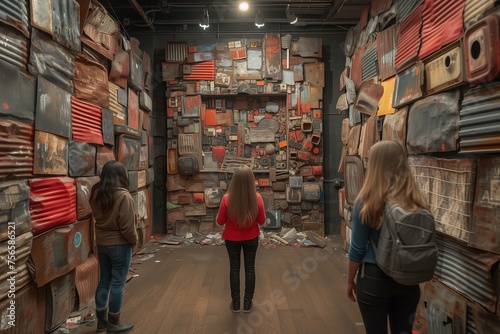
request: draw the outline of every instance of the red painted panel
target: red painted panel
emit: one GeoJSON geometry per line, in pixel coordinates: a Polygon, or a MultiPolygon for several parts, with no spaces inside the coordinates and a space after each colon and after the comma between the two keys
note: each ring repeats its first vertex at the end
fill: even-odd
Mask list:
{"type": "Polygon", "coordinates": [[[422,18],[422,31],[421,33],[422,43],[419,54],[419,59],[422,59],[438,50],[443,46],[460,38],[464,34],[463,25],[463,12],[465,4],[465,0],[425,0],[423,7],[422,18]]]}
{"type": "Polygon", "coordinates": [[[87,306],[94,295],[98,284],[99,276],[99,266],[97,258],[92,254],[88,258],[85,262],[77,266],[75,270],[75,285],[78,296],[78,309],[81,310],[87,306]]]}
{"type": "Polygon", "coordinates": [[[209,61],[202,62],[191,64],[190,67],[191,69],[189,74],[184,74],[183,76],[184,80],[196,81],[197,80],[204,80],[211,81],[215,80],[215,63],[214,59],[209,61]]]}
{"type": "Polygon", "coordinates": [[[409,16],[401,23],[395,62],[396,69],[398,73],[416,63],[421,44],[421,38],[422,16],[423,6],[421,5],[409,16]]]}
{"type": "Polygon", "coordinates": [[[395,75],[396,74],[395,67],[395,60],[396,50],[400,25],[396,24],[381,32],[377,36],[377,41],[378,63],[380,74],[381,82],[395,75]]]}
{"type": "Polygon", "coordinates": [[[29,179],[30,189],[30,213],[32,221],[32,233],[36,235],[42,232],[61,225],[73,223],[77,219],[76,208],[76,194],[75,179],[67,177],[54,177],[50,178],[29,179]]]}
{"type": "Polygon", "coordinates": [[[72,96],[72,124],[73,140],[83,142],[103,145],[101,115],[101,108],[95,105],[79,100],[72,96]]]}
{"type": "Polygon", "coordinates": [[[138,95],[131,89],[129,89],[128,92],[128,118],[127,116],[128,122],[128,126],[134,129],[140,130],[139,129],[139,102],[138,95]]]}

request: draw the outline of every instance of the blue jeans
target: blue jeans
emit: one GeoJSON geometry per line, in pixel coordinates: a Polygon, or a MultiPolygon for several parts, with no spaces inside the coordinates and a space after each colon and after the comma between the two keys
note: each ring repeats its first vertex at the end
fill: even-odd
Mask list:
{"type": "Polygon", "coordinates": [[[243,241],[233,241],[225,240],[226,248],[228,252],[230,265],[230,284],[232,301],[240,301],[240,275],[241,253],[241,249],[243,249],[245,273],[245,292],[244,299],[250,302],[253,298],[255,287],[255,263],[256,253],[258,246],[258,237],[251,240],[243,241]]]}
{"type": "Polygon", "coordinates": [[[99,283],[95,294],[96,310],[103,310],[108,304],[108,298],[109,300],[109,312],[114,313],[119,313],[122,305],[124,289],[131,262],[132,252],[132,245],[128,244],[129,245],[97,246],[98,252],[100,275],[99,283]]]}

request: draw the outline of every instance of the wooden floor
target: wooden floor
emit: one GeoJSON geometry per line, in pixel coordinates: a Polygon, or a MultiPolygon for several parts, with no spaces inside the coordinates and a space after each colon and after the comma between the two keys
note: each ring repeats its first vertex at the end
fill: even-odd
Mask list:
{"type": "MultiPolygon", "coordinates": [[[[128,282],[122,310],[122,320],[136,324],[133,333],[158,333],[257,334],[265,333],[274,334],[324,334],[331,333],[348,334],[365,333],[357,305],[347,300],[345,292],[346,281],[347,259],[340,246],[340,241],[333,238],[325,249],[317,248],[298,248],[290,246],[259,246],[256,262],[256,289],[254,299],[254,307],[251,313],[233,313],[229,308],[230,301],[228,256],[224,246],[164,246],[157,243],[150,243],[145,246],[146,251],[158,250],[153,257],[146,260],[147,256],[134,256],[132,267],[138,276],[128,282]]],[[[80,326],[74,333],[95,333],[95,326],[80,326]]]]}

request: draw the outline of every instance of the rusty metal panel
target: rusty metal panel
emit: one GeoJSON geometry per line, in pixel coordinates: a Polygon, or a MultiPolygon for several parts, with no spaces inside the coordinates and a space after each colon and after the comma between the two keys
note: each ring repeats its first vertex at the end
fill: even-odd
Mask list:
{"type": "Polygon", "coordinates": [[[431,94],[441,91],[450,89],[460,85],[464,82],[465,77],[464,64],[464,60],[462,50],[462,44],[458,42],[450,45],[437,52],[428,58],[425,62],[426,93],[431,94]]]}
{"type": "Polygon", "coordinates": [[[399,24],[395,24],[379,33],[378,32],[377,39],[377,47],[378,65],[380,73],[380,78],[383,82],[396,74],[395,67],[395,59],[399,33],[400,26],[399,24]]]}
{"type": "Polygon", "coordinates": [[[410,108],[408,120],[407,147],[409,154],[414,154],[457,151],[458,147],[459,127],[460,113],[459,115],[461,93],[457,89],[450,91],[427,97],[416,102],[410,108]]]}
{"type": "Polygon", "coordinates": [[[250,128],[250,142],[253,143],[261,143],[270,142],[274,143],[275,141],[275,132],[273,128],[265,127],[259,127],[257,128],[250,128]]]}
{"type": "Polygon", "coordinates": [[[358,152],[358,153],[361,158],[363,162],[365,167],[367,166],[369,150],[374,144],[380,140],[379,135],[377,129],[377,116],[378,115],[374,114],[369,117],[365,121],[362,126],[362,130],[358,152]]]}
{"type": "Polygon", "coordinates": [[[80,35],[80,7],[77,1],[73,0],[52,0],[52,35],[54,40],[67,48],[78,52],[81,50],[80,35]]]}
{"type": "Polygon", "coordinates": [[[397,141],[402,144],[402,146],[406,148],[407,117],[409,108],[409,106],[405,106],[405,107],[398,109],[394,114],[386,115],[384,119],[382,134],[382,140],[393,140],[397,141]]]}
{"type": "Polygon", "coordinates": [[[128,171],[129,188],[127,189],[132,193],[133,193],[137,192],[138,188],[138,172],[136,171],[128,171]]]}
{"type": "Polygon", "coordinates": [[[140,108],[148,112],[152,112],[153,104],[152,100],[150,96],[150,95],[145,92],[140,92],[139,100],[139,104],[140,108]]]}
{"type": "Polygon", "coordinates": [[[311,85],[319,87],[324,87],[325,85],[324,79],[325,73],[325,64],[321,62],[319,63],[307,63],[303,65],[304,67],[304,81],[309,82],[311,85]]]}
{"type": "Polygon", "coordinates": [[[371,2],[371,17],[375,17],[390,9],[392,4],[393,0],[374,0],[372,1],[371,2]]]}
{"type": "Polygon", "coordinates": [[[35,128],[38,130],[48,132],[66,138],[70,138],[71,132],[71,95],[66,91],[47,80],[41,77],[38,78],[37,93],[37,102],[35,128]]]}
{"type": "Polygon", "coordinates": [[[168,81],[177,79],[182,77],[182,63],[181,63],[162,62],[162,80],[164,81],[168,81]]]}
{"type": "Polygon", "coordinates": [[[428,156],[419,155],[421,156],[410,156],[408,160],[414,176],[417,183],[428,203],[436,221],[436,230],[467,243],[469,239],[476,177],[476,161],[472,159],[440,159],[428,156]]]}
{"type": "Polygon", "coordinates": [[[358,111],[365,114],[370,115],[376,115],[381,97],[383,96],[384,90],[383,86],[369,82],[364,82],[359,90],[356,102],[354,108],[358,111]]]}
{"type": "Polygon", "coordinates": [[[3,180],[15,178],[26,178],[32,176],[33,170],[33,150],[34,130],[32,125],[14,121],[0,119],[0,180],[3,180]]]}
{"type": "Polygon", "coordinates": [[[117,40],[120,31],[119,24],[111,17],[100,3],[96,1],[91,1],[84,24],[83,33],[81,37],[81,41],[88,46],[102,55],[111,60],[113,60],[116,48],[117,48],[117,40]]]}
{"type": "Polygon", "coordinates": [[[52,178],[29,179],[30,189],[30,213],[32,221],[32,233],[36,235],[42,232],[61,225],[70,224],[76,221],[76,194],[75,179],[67,177],[50,177],[52,178]]]}
{"type": "Polygon", "coordinates": [[[251,70],[261,70],[262,68],[262,58],[263,54],[262,53],[262,49],[248,49],[247,53],[248,63],[248,69],[251,70]]]}
{"type": "Polygon", "coordinates": [[[294,56],[307,57],[322,58],[322,38],[306,37],[299,37],[297,41],[291,41],[290,52],[291,55],[294,56]]]}
{"type": "Polygon", "coordinates": [[[76,141],[103,145],[102,130],[101,108],[95,105],[82,101],[72,96],[71,101],[72,134],[72,139],[76,141]]]}
{"type": "MultiPolygon", "coordinates": [[[[262,71],[263,70],[248,69],[248,63],[246,59],[242,59],[238,60],[233,60],[233,75],[234,79],[239,80],[261,80],[263,76],[262,71]]],[[[247,87],[249,86],[245,83],[240,83],[240,87],[242,84],[247,87]]]]}
{"type": "Polygon", "coordinates": [[[193,81],[200,80],[211,81],[215,80],[215,64],[214,60],[208,60],[210,61],[205,61],[190,65],[191,70],[189,74],[184,74],[183,76],[184,80],[188,80],[193,81]]]}
{"type": "Polygon", "coordinates": [[[498,298],[498,268],[500,256],[473,249],[448,239],[439,236],[435,239],[438,247],[438,260],[435,275],[442,283],[476,302],[494,314],[498,312],[497,308],[498,298]]]}
{"type": "Polygon", "coordinates": [[[201,106],[202,105],[201,96],[197,95],[193,96],[183,96],[182,99],[182,117],[198,117],[200,116],[201,106]]]}
{"type": "Polygon", "coordinates": [[[467,328],[467,333],[473,334],[490,333],[494,334],[498,334],[500,329],[500,320],[497,316],[486,310],[477,303],[468,303],[467,328]]]}
{"type": "Polygon", "coordinates": [[[9,234],[8,222],[15,222],[15,236],[20,235],[31,231],[31,220],[29,212],[29,187],[26,180],[19,180],[15,181],[8,181],[0,182],[0,242],[7,241],[9,234]]]}
{"type": "Polygon", "coordinates": [[[115,156],[114,151],[112,148],[108,148],[107,146],[98,146],[97,148],[96,163],[96,175],[101,175],[102,169],[105,163],[111,160],[115,160],[115,156]]]}
{"type": "Polygon", "coordinates": [[[347,147],[348,149],[347,154],[349,155],[353,155],[357,154],[360,139],[361,131],[361,124],[357,124],[353,126],[351,126],[349,134],[348,142],[347,147]]]}
{"type": "Polygon", "coordinates": [[[233,62],[232,53],[229,51],[216,51],[215,54],[215,66],[220,67],[232,67],[232,60],[233,62]]]}
{"type": "Polygon", "coordinates": [[[109,74],[109,81],[110,81],[125,89],[127,86],[127,81],[130,74],[130,58],[129,53],[123,50],[122,48],[118,47],[114,55],[109,74]]]}
{"type": "Polygon", "coordinates": [[[129,61],[130,59],[130,69],[129,82],[130,86],[137,90],[141,91],[144,90],[145,75],[143,59],[143,51],[139,47],[140,41],[135,38],[130,38],[130,47],[131,45],[129,61]]]}
{"type": "MultiPolygon", "coordinates": [[[[27,268],[27,261],[30,255],[33,236],[31,232],[27,232],[18,236],[14,239],[12,239],[15,243],[15,260],[9,260],[9,255],[11,255],[12,245],[8,242],[11,240],[3,242],[0,246],[0,300],[7,298],[8,295],[12,293],[11,285],[14,284],[16,289],[20,289],[29,283],[31,279],[30,274],[27,268]],[[14,271],[15,283],[12,283],[9,279],[13,274],[14,271]],[[12,268],[12,262],[15,262],[15,269],[12,268]]],[[[12,300],[14,298],[8,298],[12,300]]]]}
{"type": "Polygon", "coordinates": [[[201,151],[201,138],[200,134],[179,134],[178,139],[178,155],[199,154],[201,151]]]}
{"type": "Polygon", "coordinates": [[[424,82],[424,66],[422,62],[418,62],[416,65],[398,74],[396,77],[392,106],[395,108],[398,108],[415,101],[419,99],[424,96],[423,88],[424,82]]]}
{"type": "MultiPolygon", "coordinates": [[[[363,55],[365,51],[366,46],[365,45],[361,45],[361,46],[357,48],[352,57],[351,72],[351,78],[350,78],[354,83],[356,89],[360,88],[363,81],[362,78],[362,61],[363,55]]],[[[346,80],[346,86],[349,81],[347,77],[346,80]]],[[[347,86],[348,92],[349,90],[349,86],[347,86]]]]}
{"type": "Polygon", "coordinates": [[[481,156],[478,160],[478,168],[476,184],[476,193],[472,219],[472,228],[468,246],[498,254],[500,254],[500,232],[498,229],[498,217],[500,217],[500,181],[498,178],[498,171],[500,168],[500,156],[481,156]]]}
{"type": "Polygon", "coordinates": [[[381,116],[395,113],[395,109],[392,106],[396,77],[392,77],[380,83],[383,89],[383,94],[380,99],[378,108],[377,115],[381,116]]]}
{"type": "Polygon", "coordinates": [[[15,28],[21,32],[27,37],[31,36],[28,29],[29,26],[28,16],[28,10],[29,2],[26,0],[4,0],[0,2],[0,21],[15,28]]]}
{"type": "Polygon", "coordinates": [[[187,59],[186,61],[189,63],[206,62],[204,61],[214,60],[214,53],[210,51],[206,51],[202,52],[195,52],[197,53],[188,54],[187,59]]]}
{"type": "Polygon", "coordinates": [[[498,107],[500,103],[500,85],[498,82],[479,86],[470,90],[464,94],[460,116],[460,152],[500,152],[500,131],[499,129],[500,121],[498,117],[498,107]]]}
{"type": "Polygon", "coordinates": [[[143,59],[144,79],[144,89],[149,92],[152,87],[152,83],[153,77],[151,65],[151,59],[148,53],[144,51],[143,54],[143,59]]]}
{"type": "Polygon", "coordinates": [[[74,66],[75,58],[68,50],[51,40],[43,34],[35,29],[33,29],[31,36],[30,57],[28,66],[30,74],[43,77],[64,90],[71,93],[73,90],[74,66]]]}
{"type": "Polygon", "coordinates": [[[9,27],[4,26],[0,26],[0,45],[3,45],[0,49],[0,59],[10,63],[14,65],[18,68],[22,70],[26,70],[26,66],[28,61],[28,39],[24,36],[18,32],[14,30],[9,27]]]}
{"type": "Polygon", "coordinates": [[[108,80],[107,69],[102,65],[83,54],[77,54],[75,61],[75,76],[73,81],[74,85],[74,96],[79,99],[107,108],[109,107],[109,99],[108,80]]]}
{"type": "Polygon", "coordinates": [[[123,164],[127,170],[138,170],[140,162],[140,149],[141,145],[140,140],[127,136],[122,134],[117,137],[117,141],[116,148],[117,152],[116,156],[117,160],[123,164]]]}
{"type": "Polygon", "coordinates": [[[419,59],[423,59],[438,50],[443,46],[451,42],[458,40],[464,34],[463,23],[463,13],[465,0],[425,0],[423,7],[422,18],[421,45],[419,53],[419,59]]]}
{"type": "Polygon", "coordinates": [[[114,145],[114,126],[113,115],[111,111],[107,109],[103,108],[101,108],[102,126],[102,135],[103,143],[106,144],[110,145],[114,145]]]}
{"type": "Polygon", "coordinates": [[[75,272],[71,271],[65,275],[56,278],[47,285],[46,291],[47,299],[46,303],[47,307],[46,312],[45,331],[50,332],[65,322],[73,310],[75,303],[76,296],[75,291],[75,272]]]}
{"type": "Polygon", "coordinates": [[[464,39],[464,51],[466,66],[466,71],[467,81],[473,84],[491,80],[497,77],[500,73],[500,19],[497,13],[486,17],[472,26],[466,31],[464,39]]]}
{"type": "Polygon", "coordinates": [[[413,65],[418,59],[419,52],[421,45],[421,39],[422,17],[423,6],[419,6],[416,10],[401,23],[400,27],[395,60],[395,68],[398,73],[413,65]]]}
{"type": "Polygon", "coordinates": [[[33,174],[38,175],[68,175],[68,139],[45,132],[35,130],[34,141],[33,174]]]}
{"type": "Polygon", "coordinates": [[[145,170],[142,170],[138,171],[138,188],[140,189],[146,187],[147,183],[147,171],[145,170]]]}
{"type": "Polygon", "coordinates": [[[398,0],[398,9],[397,22],[399,23],[404,21],[407,17],[411,15],[412,12],[425,1],[423,0],[398,0]]]}
{"type": "Polygon", "coordinates": [[[231,87],[232,85],[233,69],[229,67],[217,67],[216,70],[215,84],[216,86],[225,87],[231,87]]]}
{"type": "Polygon", "coordinates": [[[138,96],[132,89],[128,89],[128,115],[127,119],[128,123],[128,126],[134,129],[138,130],[140,129],[139,124],[139,101],[138,96]]]}
{"type": "Polygon", "coordinates": [[[494,8],[495,4],[495,0],[465,0],[465,4],[463,16],[463,20],[465,29],[467,29],[474,24],[483,18],[485,13],[490,9],[494,8]]]}
{"type": "Polygon", "coordinates": [[[166,44],[165,51],[165,60],[168,62],[183,62],[186,60],[188,53],[188,44],[184,42],[169,42],[166,44]]]}
{"type": "Polygon", "coordinates": [[[374,78],[378,78],[379,72],[378,64],[377,49],[377,45],[376,41],[369,45],[368,45],[362,57],[362,80],[363,82],[374,78]]]}
{"type": "Polygon", "coordinates": [[[0,116],[3,118],[8,118],[21,121],[26,123],[33,124],[35,116],[34,114],[36,106],[35,102],[36,96],[36,80],[34,77],[23,72],[13,65],[2,60],[0,60],[0,82],[2,82],[2,88],[0,91],[0,116]]]}
{"type": "Polygon", "coordinates": [[[95,175],[96,145],[91,145],[87,143],[81,142],[70,141],[69,148],[69,176],[75,177],[86,176],[91,176],[95,175]]]}
{"type": "Polygon", "coordinates": [[[109,106],[111,111],[113,115],[114,124],[124,125],[127,124],[127,116],[126,109],[123,105],[118,102],[119,86],[118,86],[111,82],[108,82],[109,88],[109,106]]]}
{"type": "MultiPolygon", "coordinates": [[[[1,333],[3,334],[36,333],[42,327],[38,327],[38,321],[41,315],[37,310],[37,292],[34,284],[28,284],[22,289],[18,287],[16,279],[16,291],[15,298],[16,306],[15,311],[16,321],[15,326],[8,325],[7,321],[3,322],[0,326],[1,333]]],[[[7,319],[10,312],[9,308],[12,309],[10,297],[0,301],[0,319],[7,319]]]]}
{"type": "Polygon", "coordinates": [[[282,79],[281,51],[281,41],[279,33],[266,33],[264,39],[265,66],[264,68],[265,72],[265,78],[271,80],[276,80],[278,81],[282,79]]]}
{"type": "Polygon", "coordinates": [[[100,179],[98,176],[93,176],[91,177],[80,177],[75,179],[76,185],[77,210],[77,219],[82,220],[90,217],[92,214],[91,208],[89,203],[91,190],[92,188],[100,179]]]}
{"type": "Polygon", "coordinates": [[[351,57],[354,53],[358,45],[358,43],[360,35],[360,29],[359,24],[355,26],[350,28],[347,32],[344,44],[343,51],[346,57],[351,57]]]}
{"type": "Polygon", "coordinates": [[[99,266],[98,259],[91,253],[88,258],[85,261],[85,262],[77,266],[75,270],[75,285],[78,298],[78,310],[81,310],[88,306],[89,303],[94,296],[96,291],[99,279],[99,266]]]}
{"type": "Polygon", "coordinates": [[[361,12],[360,19],[358,23],[359,26],[362,31],[366,26],[367,26],[370,14],[370,6],[365,6],[362,10],[361,12]]]}
{"type": "Polygon", "coordinates": [[[344,175],[345,185],[345,192],[346,202],[350,205],[354,205],[355,201],[358,194],[364,181],[364,170],[363,163],[359,157],[350,155],[345,157],[344,175]]]}

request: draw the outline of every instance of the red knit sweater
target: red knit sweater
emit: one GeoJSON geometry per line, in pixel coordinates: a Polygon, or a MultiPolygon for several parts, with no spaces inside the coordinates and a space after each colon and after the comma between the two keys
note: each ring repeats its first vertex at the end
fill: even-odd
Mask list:
{"type": "Polygon", "coordinates": [[[258,213],[256,219],[250,226],[246,227],[242,227],[237,224],[234,220],[230,219],[227,215],[228,198],[228,194],[224,195],[221,201],[218,214],[216,220],[219,225],[226,225],[223,233],[223,237],[225,240],[236,241],[241,241],[250,240],[258,237],[260,233],[258,225],[264,224],[266,218],[263,200],[260,194],[256,192],[258,208],[258,213]]]}

